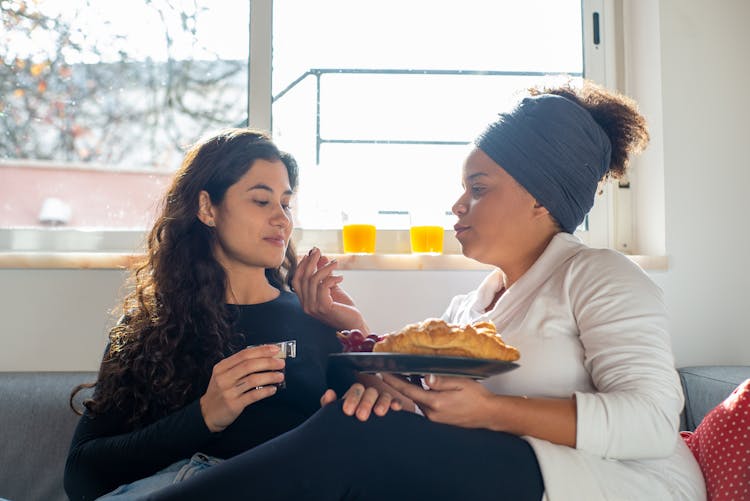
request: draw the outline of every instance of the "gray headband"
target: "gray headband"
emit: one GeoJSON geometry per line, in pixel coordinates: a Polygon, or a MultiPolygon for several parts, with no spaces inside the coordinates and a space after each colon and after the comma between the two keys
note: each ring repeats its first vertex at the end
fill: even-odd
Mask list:
{"type": "Polygon", "coordinates": [[[510,113],[502,113],[473,143],[506,171],[549,211],[565,232],[573,233],[592,207],[599,182],[609,169],[611,153],[611,145],[608,137],[587,110],[567,98],[551,94],[545,94],[526,98],[510,113]]]}

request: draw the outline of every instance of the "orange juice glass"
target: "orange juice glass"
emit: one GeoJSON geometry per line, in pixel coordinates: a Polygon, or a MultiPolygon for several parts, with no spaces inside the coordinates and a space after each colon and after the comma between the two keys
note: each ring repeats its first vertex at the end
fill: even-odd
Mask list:
{"type": "Polygon", "coordinates": [[[438,255],[443,253],[443,244],[444,230],[442,226],[432,225],[415,225],[410,227],[410,232],[411,252],[417,254],[423,254],[438,255]]]}
{"type": "Polygon", "coordinates": [[[369,224],[345,224],[342,229],[344,253],[353,254],[374,254],[376,241],[376,229],[375,225],[369,224]]]}

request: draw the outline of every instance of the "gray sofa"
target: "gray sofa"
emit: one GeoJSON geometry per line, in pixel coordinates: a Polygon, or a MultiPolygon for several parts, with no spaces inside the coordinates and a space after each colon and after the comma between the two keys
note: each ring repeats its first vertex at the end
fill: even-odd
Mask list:
{"type": "Polygon", "coordinates": [[[97,373],[89,372],[0,372],[0,463],[0,497],[13,501],[49,501],[66,500],[62,482],[65,459],[78,418],[69,407],[68,401],[72,388],[81,383],[94,381],[97,373]]]}
{"type": "MultiPolygon", "coordinates": [[[[95,374],[88,372],[28,372],[0,372],[0,491],[0,497],[15,501],[53,501],[66,499],[62,485],[62,480],[65,458],[77,417],[68,407],[68,397],[72,388],[79,383],[93,381],[95,374]]],[[[750,376],[750,366],[707,366],[683,368],[679,371],[686,397],[686,407],[682,417],[682,429],[693,430],[706,413],[730,394],[733,389],[750,376]]]]}

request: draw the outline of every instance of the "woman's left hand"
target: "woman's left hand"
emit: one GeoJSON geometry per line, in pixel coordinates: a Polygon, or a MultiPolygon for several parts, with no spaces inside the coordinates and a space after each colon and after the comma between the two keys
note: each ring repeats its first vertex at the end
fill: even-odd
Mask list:
{"type": "Polygon", "coordinates": [[[415,402],[426,417],[432,421],[469,428],[482,428],[487,427],[489,408],[489,403],[494,395],[478,382],[470,378],[460,377],[437,376],[431,375],[425,378],[425,382],[430,390],[426,390],[406,381],[400,377],[389,374],[383,374],[383,381],[415,402]]]}
{"type": "MultiPolygon", "coordinates": [[[[378,416],[383,416],[390,410],[398,411],[403,409],[403,404],[389,392],[373,386],[366,387],[361,383],[354,383],[343,396],[343,412],[349,416],[354,416],[361,421],[366,421],[373,412],[378,416]]],[[[328,389],[320,399],[321,406],[325,406],[337,399],[337,395],[332,389],[328,389]]]]}

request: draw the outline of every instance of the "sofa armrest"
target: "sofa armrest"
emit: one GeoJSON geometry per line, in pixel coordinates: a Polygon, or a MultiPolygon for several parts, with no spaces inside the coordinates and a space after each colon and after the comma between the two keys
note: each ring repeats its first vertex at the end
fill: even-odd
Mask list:
{"type": "Polygon", "coordinates": [[[680,430],[694,431],[708,412],[721,402],[741,383],[750,377],[750,366],[697,366],[685,367],[678,369],[685,397],[685,409],[681,417],[680,430]]]}

